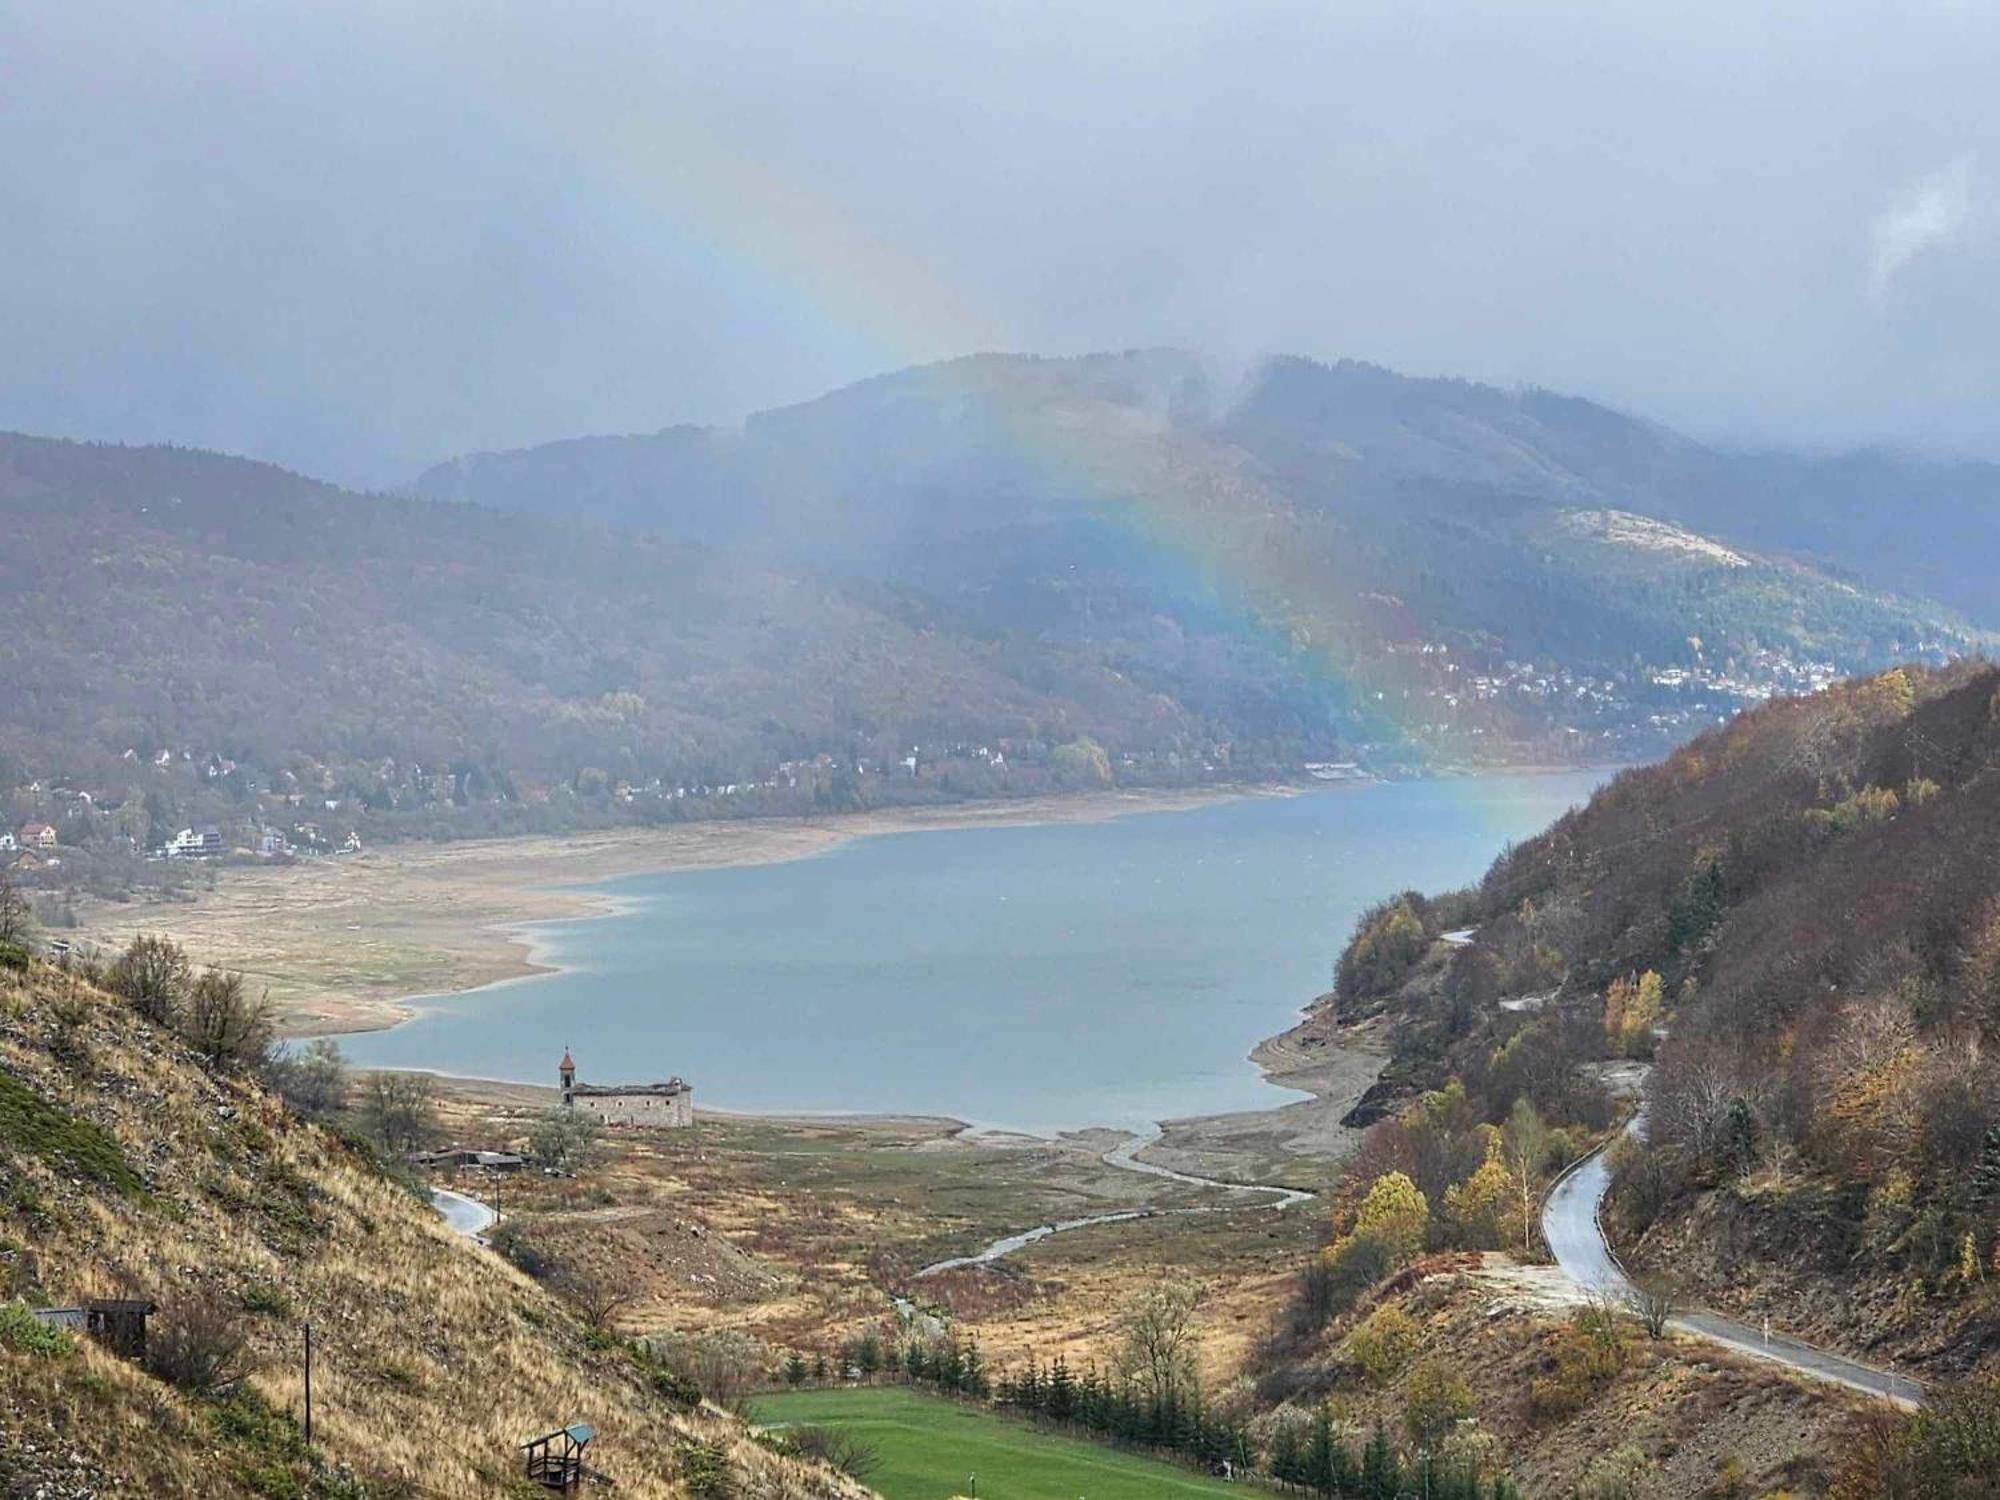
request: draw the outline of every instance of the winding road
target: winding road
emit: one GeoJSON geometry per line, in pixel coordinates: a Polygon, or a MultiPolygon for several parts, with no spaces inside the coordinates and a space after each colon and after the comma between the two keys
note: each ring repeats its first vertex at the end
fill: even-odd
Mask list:
{"type": "MultiPolygon", "coordinates": [[[[1559,1267],[1585,1292],[1623,1298],[1634,1288],[1603,1233],[1599,1211],[1610,1181],[1607,1143],[1569,1168],[1553,1186],[1543,1207],[1543,1234],[1559,1267]]],[[[1780,1334],[1713,1313],[1692,1311],[1672,1317],[1669,1327],[1758,1358],[1910,1408],[1922,1404],[1923,1386],[1911,1378],[1842,1357],[1780,1334]]],[[[1625,1133],[1636,1137],[1644,1132],[1644,1109],[1632,1118],[1625,1133]]]]}

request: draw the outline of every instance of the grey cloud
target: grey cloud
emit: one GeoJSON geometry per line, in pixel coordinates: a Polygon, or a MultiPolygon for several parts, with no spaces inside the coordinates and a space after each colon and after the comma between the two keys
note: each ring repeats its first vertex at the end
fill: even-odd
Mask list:
{"type": "Polygon", "coordinates": [[[452,451],[736,416],[893,366],[986,346],[1058,352],[1176,342],[1239,361],[1282,350],[1576,390],[1714,435],[1818,444],[1890,439],[1992,452],[2000,310],[1973,162],[1999,159],[2000,10],[1968,5],[1658,3],[1617,7],[1483,0],[1368,7],[1315,4],[372,4],[230,3],[184,6],[0,3],[0,426],[197,444],[250,452],[348,480],[393,481],[452,451]]]}

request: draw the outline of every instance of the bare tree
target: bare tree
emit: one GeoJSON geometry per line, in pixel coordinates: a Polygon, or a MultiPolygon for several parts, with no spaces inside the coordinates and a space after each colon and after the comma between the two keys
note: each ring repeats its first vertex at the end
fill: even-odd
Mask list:
{"type": "Polygon", "coordinates": [[[310,1120],[329,1120],[345,1106],[349,1090],[348,1068],[338,1045],[330,1038],[317,1038],[298,1051],[285,1047],[274,1053],[265,1069],[265,1080],[300,1117],[310,1120]]]}
{"type": "Polygon", "coordinates": [[[1628,1310],[1643,1324],[1649,1337],[1656,1339],[1664,1337],[1668,1324],[1681,1306],[1677,1290],[1671,1279],[1658,1275],[1648,1275],[1633,1279],[1625,1299],[1628,1310]]]}
{"type": "Polygon", "coordinates": [[[34,924],[28,901],[4,871],[0,871],[0,943],[25,945],[32,934],[34,924]]]}
{"type": "Polygon", "coordinates": [[[192,1393],[205,1396],[222,1396],[235,1389],[248,1374],[249,1340],[242,1321],[210,1299],[196,1299],[171,1313],[148,1341],[147,1364],[161,1379],[192,1393]]]}
{"type": "Polygon", "coordinates": [[[636,1292],[629,1281],[617,1281],[575,1268],[560,1268],[549,1283],[575,1307],[591,1329],[607,1332],[619,1312],[636,1300],[636,1292]]]}
{"type": "Polygon", "coordinates": [[[361,1113],[365,1130],[386,1153],[398,1154],[421,1148],[437,1133],[436,1080],[429,1074],[384,1071],[370,1075],[362,1093],[361,1113]]]}
{"type": "Polygon", "coordinates": [[[1197,1337],[1193,1317],[1204,1299],[1204,1290],[1197,1282],[1169,1279],[1156,1283],[1127,1304],[1120,1318],[1121,1344],[1118,1357],[1119,1370],[1156,1403],[1170,1403],[1192,1391],[1196,1382],[1197,1337]]]}
{"type": "Polygon", "coordinates": [[[530,1148],[535,1158],[544,1166],[559,1172],[576,1173],[589,1166],[596,1156],[601,1143],[601,1126],[596,1117],[586,1111],[559,1106],[543,1112],[530,1132],[530,1148]]]}
{"type": "Polygon", "coordinates": [[[157,1026],[172,1026],[178,1021],[192,985],[192,969],[184,949],[163,935],[139,934],[112,966],[111,983],[113,990],[128,1001],[141,1016],[157,1026]]]}
{"type": "Polygon", "coordinates": [[[1504,1144],[1510,1181],[1519,1198],[1522,1226],[1522,1246],[1524,1254],[1532,1253],[1535,1243],[1534,1220],[1540,1174],[1549,1152],[1550,1132],[1530,1099],[1524,1096],[1517,1099],[1504,1127],[1504,1144]]]}
{"type": "Polygon", "coordinates": [[[213,1063],[224,1066],[260,1067],[267,1061],[275,1029],[267,994],[251,999],[241,973],[209,968],[193,983],[180,1029],[185,1039],[213,1063]]]}

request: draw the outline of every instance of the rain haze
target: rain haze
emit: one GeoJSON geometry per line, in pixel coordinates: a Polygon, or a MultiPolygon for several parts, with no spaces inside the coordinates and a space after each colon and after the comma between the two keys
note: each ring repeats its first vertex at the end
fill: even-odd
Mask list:
{"type": "Polygon", "coordinates": [[[1995,456],[1989,416],[2000,393],[1993,173],[2000,170],[1999,11],[1976,4],[1204,6],[1169,1],[1141,6],[999,5],[0,6],[0,427],[107,440],[169,440],[255,455],[349,483],[389,485],[454,452],[738,417],[891,368],[987,348],[1060,353],[1172,343],[1238,363],[1275,350],[1574,391],[1717,438],[1825,446],[1887,441],[1995,456]]]}

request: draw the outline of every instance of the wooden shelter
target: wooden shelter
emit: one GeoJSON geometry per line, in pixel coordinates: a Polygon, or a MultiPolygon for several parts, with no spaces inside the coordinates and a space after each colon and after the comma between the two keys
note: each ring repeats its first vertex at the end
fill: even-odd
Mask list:
{"type": "Polygon", "coordinates": [[[584,1451],[595,1435],[594,1428],[577,1422],[543,1435],[522,1445],[526,1463],[526,1477],[546,1488],[565,1492],[580,1487],[585,1476],[584,1451]]]}
{"type": "Polygon", "coordinates": [[[97,1298],[87,1300],[83,1306],[86,1331],[91,1338],[122,1357],[143,1362],[147,1351],[147,1318],[156,1310],[156,1304],[148,1299],[125,1299],[97,1298]]]}

